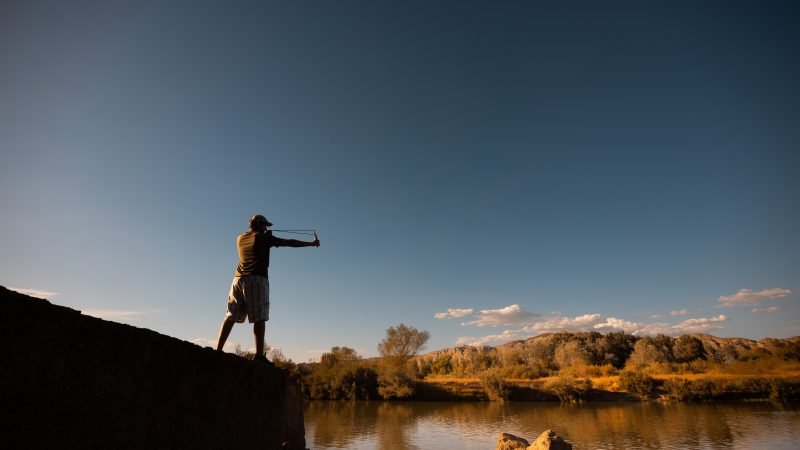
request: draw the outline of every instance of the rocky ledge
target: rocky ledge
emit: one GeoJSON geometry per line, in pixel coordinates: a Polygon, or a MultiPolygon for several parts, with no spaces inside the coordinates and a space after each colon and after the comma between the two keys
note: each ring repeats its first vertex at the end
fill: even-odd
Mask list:
{"type": "Polygon", "coordinates": [[[572,450],[572,446],[551,430],[546,430],[531,444],[525,439],[506,433],[499,433],[496,450],[572,450]]]}
{"type": "Polygon", "coordinates": [[[3,448],[49,449],[58,448],[112,448],[116,449],[175,448],[305,449],[302,401],[298,387],[285,371],[199,346],[148,330],[86,316],[77,311],[14,292],[0,286],[0,363],[0,391],[3,448]]]}

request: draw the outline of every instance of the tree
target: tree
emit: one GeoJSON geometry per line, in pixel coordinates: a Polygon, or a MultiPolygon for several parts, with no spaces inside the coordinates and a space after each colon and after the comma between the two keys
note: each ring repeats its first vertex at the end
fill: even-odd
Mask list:
{"type": "Polygon", "coordinates": [[[609,333],[598,341],[601,350],[604,354],[603,362],[612,364],[616,368],[622,368],[633,350],[633,346],[637,339],[633,336],[620,331],[609,333]]]}
{"type": "Polygon", "coordinates": [[[325,365],[330,367],[335,365],[340,362],[349,361],[355,361],[361,359],[361,357],[354,349],[344,346],[342,347],[336,346],[331,348],[331,351],[323,353],[321,357],[320,362],[325,365]]]}
{"type": "Polygon", "coordinates": [[[698,359],[706,359],[706,353],[702,341],[693,336],[687,335],[681,335],[675,342],[673,348],[673,354],[676,360],[680,362],[687,362],[698,359]]]}
{"type": "Polygon", "coordinates": [[[414,387],[413,374],[407,370],[407,362],[422,349],[431,335],[426,331],[420,331],[413,327],[402,324],[388,328],[386,337],[378,344],[378,350],[383,358],[379,366],[378,382],[379,386],[378,390],[381,396],[387,400],[393,398],[405,398],[413,395],[414,387]]]}
{"type": "Polygon", "coordinates": [[[646,336],[635,343],[634,349],[627,361],[627,366],[636,370],[638,370],[656,363],[662,363],[667,361],[666,356],[656,347],[655,340],[646,336]]]}
{"type": "Polygon", "coordinates": [[[420,331],[413,327],[406,326],[402,323],[395,327],[390,327],[386,332],[386,338],[381,341],[378,346],[378,350],[381,356],[385,358],[396,359],[402,366],[421,350],[430,337],[429,331],[420,331]]]}
{"type": "Polygon", "coordinates": [[[584,366],[588,365],[588,358],[579,341],[574,340],[572,341],[562,343],[557,346],[555,351],[554,360],[560,369],[584,367],[584,366]]]}

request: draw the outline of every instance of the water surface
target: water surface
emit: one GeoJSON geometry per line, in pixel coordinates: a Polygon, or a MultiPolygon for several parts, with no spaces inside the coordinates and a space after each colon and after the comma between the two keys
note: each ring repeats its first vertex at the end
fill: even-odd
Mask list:
{"type": "Polygon", "coordinates": [[[561,405],[557,403],[513,402],[502,405],[489,402],[449,403],[431,402],[330,402],[314,401],[305,410],[306,444],[310,449],[418,449],[433,450],[440,449],[491,450],[495,448],[498,432],[504,431],[532,440],[547,428],[555,430],[578,449],[800,449],[800,406],[762,402],[728,403],[667,403],[657,402],[635,403],[592,403],[581,405],[561,405]]]}

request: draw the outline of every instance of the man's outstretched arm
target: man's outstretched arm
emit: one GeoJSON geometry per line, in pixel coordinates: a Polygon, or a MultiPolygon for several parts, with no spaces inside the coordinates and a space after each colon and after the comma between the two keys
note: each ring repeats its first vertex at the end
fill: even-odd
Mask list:
{"type": "Polygon", "coordinates": [[[297,248],[302,247],[311,247],[309,246],[319,247],[320,243],[319,239],[314,239],[316,240],[310,242],[297,240],[293,239],[289,239],[273,238],[275,242],[275,247],[293,247],[297,248]]]}

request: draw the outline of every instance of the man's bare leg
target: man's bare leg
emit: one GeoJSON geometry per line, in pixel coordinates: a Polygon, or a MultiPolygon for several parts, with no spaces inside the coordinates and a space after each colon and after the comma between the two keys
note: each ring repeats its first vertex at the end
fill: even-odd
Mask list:
{"type": "Polygon", "coordinates": [[[255,355],[263,355],[264,353],[265,324],[265,321],[256,321],[254,324],[254,334],[255,344],[256,348],[255,355]]]}
{"type": "Polygon", "coordinates": [[[219,335],[218,339],[217,350],[221,351],[232,329],[235,322],[226,318],[223,321],[219,331],[219,335]]]}

